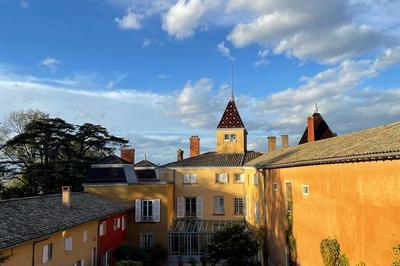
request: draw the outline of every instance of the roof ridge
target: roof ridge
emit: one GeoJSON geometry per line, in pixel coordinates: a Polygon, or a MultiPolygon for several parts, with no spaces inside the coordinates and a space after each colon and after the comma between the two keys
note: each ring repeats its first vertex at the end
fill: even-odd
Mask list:
{"type": "MultiPolygon", "coordinates": [[[[17,198],[13,198],[5,199],[0,200],[0,204],[5,202],[18,201],[34,199],[39,198],[44,198],[51,197],[60,196],[63,194],[61,193],[56,193],[54,194],[40,195],[17,198]]],[[[88,192],[82,191],[78,192],[72,192],[73,195],[82,194],[86,193],[88,192]]]]}

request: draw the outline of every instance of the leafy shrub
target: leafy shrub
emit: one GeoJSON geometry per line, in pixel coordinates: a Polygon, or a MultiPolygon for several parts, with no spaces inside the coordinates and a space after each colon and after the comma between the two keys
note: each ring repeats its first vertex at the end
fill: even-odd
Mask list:
{"type": "Polygon", "coordinates": [[[188,259],[188,261],[189,265],[192,266],[196,266],[198,262],[195,258],[191,257],[188,259]]]}
{"type": "Polygon", "coordinates": [[[143,263],[139,261],[123,260],[121,261],[119,261],[115,263],[115,266],[143,266],[143,263]]]}
{"type": "Polygon", "coordinates": [[[114,252],[113,254],[116,261],[124,261],[122,260],[129,261],[143,261],[146,255],[145,251],[141,248],[136,247],[131,244],[127,243],[122,243],[114,252]]]}
{"type": "Polygon", "coordinates": [[[156,243],[148,252],[149,256],[150,256],[152,265],[155,265],[160,264],[166,261],[166,260],[168,253],[167,249],[160,243],[156,243]]]}
{"type": "Polygon", "coordinates": [[[393,248],[394,260],[393,258],[392,266],[400,266],[400,243],[396,244],[393,248]]]}
{"type": "Polygon", "coordinates": [[[335,239],[324,239],[320,244],[320,250],[323,260],[325,266],[349,266],[349,261],[345,254],[342,253],[340,249],[340,245],[338,241],[335,239]]]}

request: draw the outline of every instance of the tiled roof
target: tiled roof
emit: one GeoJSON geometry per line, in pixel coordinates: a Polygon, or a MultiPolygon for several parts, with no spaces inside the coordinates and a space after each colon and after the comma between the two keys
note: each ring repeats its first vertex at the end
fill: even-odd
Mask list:
{"type": "Polygon", "coordinates": [[[151,162],[146,159],[144,160],[143,160],[139,162],[134,165],[135,169],[137,167],[151,167],[155,168],[159,167],[155,164],[151,162]]]}
{"type": "Polygon", "coordinates": [[[162,166],[165,167],[239,167],[256,158],[262,154],[262,153],[251,151],[243,153],[225,153],[209,152],[201,154],[197,156],[188,158],[178,161],[170,163],[162,166]]]}
{"type": "Polygon", "coordinates": [[[275,168],[330,163],[351,162],[390,159],[400,159],[400,122],[391,124],[368,129],[344,135],[304,144],[290,147],[283,150],[271,152],[265,154],[247,164],[249,166],[254,166],[262,168],[275,168]]]}
{"type": "Polygon", "coordinates": [[[218,128],[245,128],[238,111],[234,100],[235,99],[231,98],[219,123],[217,127],[218,128]]]}
{"type": "Polygon", "coordinates": [[[0,211],[1,215],[0,224],[0,250],[9,247],[63,230],[85,223],[101,219],[114,214],[132,209],[132,208],[113,201],[100,198],[92,194],[86,193],[72,193],[71,207],[63,207],[60,194],[7,200],[0,201],[0,211]]]}
{"type": "MultiPolygon", "coordinates": [[[[335,136],[335,135],[330,128],[320,113],[316,112],[311,116],[313,116],[314,122],[314,136],[315,140],[320,140],[330,138],[335,136]]],[[[307,126],[300,140],[299,144],[307,143],[308,139],[308,126],[307,126]]]]}

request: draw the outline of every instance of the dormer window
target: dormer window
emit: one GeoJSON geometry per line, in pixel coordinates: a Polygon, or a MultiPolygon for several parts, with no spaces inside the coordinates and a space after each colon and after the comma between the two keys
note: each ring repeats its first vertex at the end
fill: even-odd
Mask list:
{"type": "Polygon", "coordinates": [[[235,142],[236,140],[236,134],[232,133],[227,133],[229,134],[224,134],[224,141],[227,142],[235,142]]]}

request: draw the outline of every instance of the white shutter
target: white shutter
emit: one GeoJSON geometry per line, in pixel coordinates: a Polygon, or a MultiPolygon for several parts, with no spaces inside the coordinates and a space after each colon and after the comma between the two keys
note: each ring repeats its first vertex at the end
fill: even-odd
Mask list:
{"type": "Polygon", "coordinates": [[[87,238],[88,234],[87,236],[87,230],[84,230],[83,233],[83,242],[87,242],[87,238]]]}
{"type": "Polygon", "coordinates": [[[197,175],[196,174],[192,174],[190,175],[191,179],[190,182],[193,183],[197,183],[197,175]]]}
{"type": "Polygon", "coordinates": [[[203,197],[197,197],[196,200],[196,217],[198,218],[202,218],[203,216],[203,197]]]}
{"type": "Polygon", "coordinates": [[[160,199],[157,199],[153,200],[154,211],[154,215],[153,220],[155,222],[160,222],[160,199]]]}
{"type": "Polygon", "coordinates": [[[64,245],[65,245],[64,247],[65,251],[69,251],[72,250],[72,237],[66,237],[68,238],[64,238],[64,245]]]}
{"type": "Polygon", "coordinates": [[[190,183],[190,174],[184,174],[184,181],[182,182],[186,183],[190,183]]]}
{"type": "Polygon", "coordinates": [[[48,260],[49,249],[49,245],[45,245],[44,247],[43,245],[42,256],[42,262],[43,264],[47,262],[48,260]]]}
{"type": "Polygon", "coordinates": [[[123,216],[122,219],[122,230],[125,231],[126,229],[126,216],[123,216]]]}
{"type": "Polygon", "coordinates": [[[135,222],[140,222],[141,220],[141,201],[140,199],[136,199],[135,202],[135,222]]]}
{"type": "Polygon", "coordinates": [[[177,218],[180,218],[184,217],[185,213],[184,208],[184,197],[177,197],[177,218]]]}

